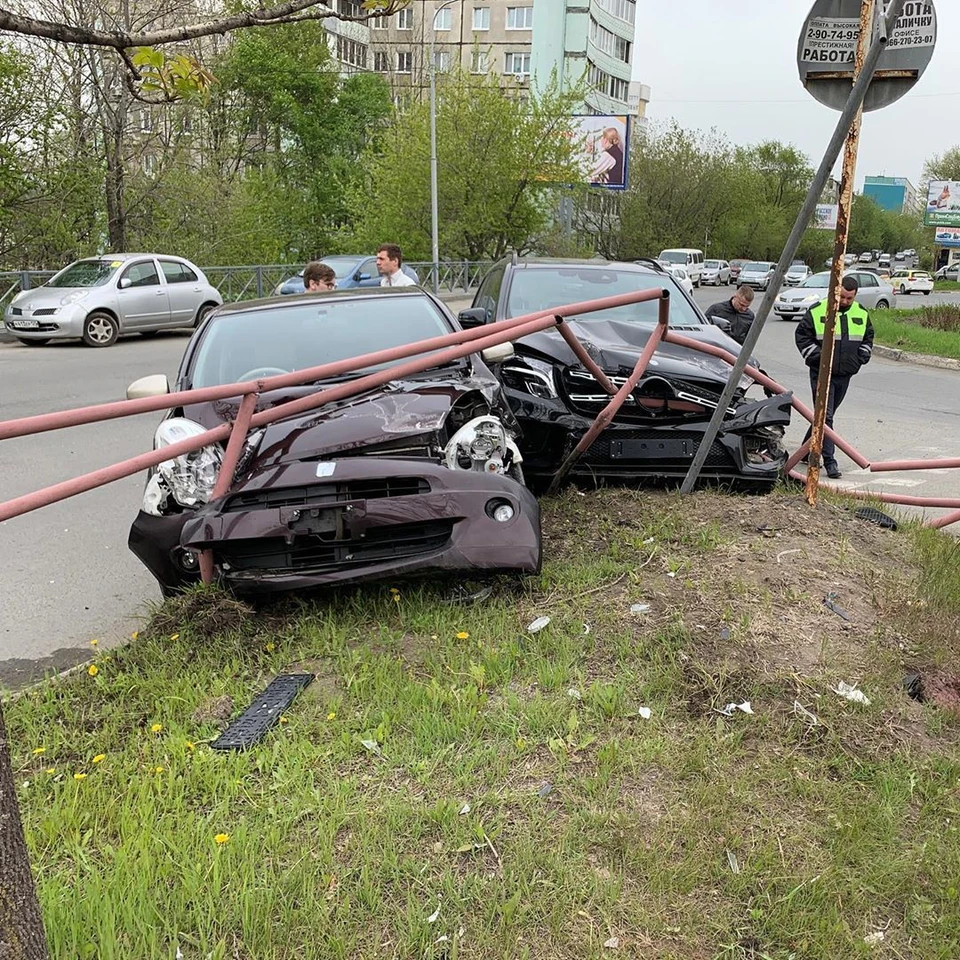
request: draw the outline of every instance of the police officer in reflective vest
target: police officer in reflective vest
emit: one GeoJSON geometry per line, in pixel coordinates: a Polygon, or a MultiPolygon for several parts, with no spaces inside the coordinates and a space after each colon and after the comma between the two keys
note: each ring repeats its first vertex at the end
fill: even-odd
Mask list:
{"type": "MultiPolygon", "coordinates": [[[[874,333],[868,312],[855,299],[858,283],[854,276],[845,276],[842,281],[836,327],[831,380],[826,411],[826,425],[833,428],[834,414],[846,395],[851,377],[871,359],[874,333]]],[[[796,344],[809,370],[810,380],[815,402],[822,345],[827,313],[827,300],[823,299],[808,310],[802,318],[795,332],[796,344]]],[[[830,478],[839,479],[842,475],[837,463],[834,442],[825,434],[823,438],[823,466],[830,478]]],[[[809,428],[804,440],[808,440],[812,432],[809,428]]]]}

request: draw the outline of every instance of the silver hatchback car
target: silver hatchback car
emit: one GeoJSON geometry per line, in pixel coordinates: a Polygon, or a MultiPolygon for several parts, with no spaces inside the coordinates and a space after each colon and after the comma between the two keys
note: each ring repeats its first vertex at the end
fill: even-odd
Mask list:
{"type": "Polygon", "coordinates": [[[42,345],[53,339],[80,339],[90,347],[112,346],[121,334],[134,333],[149,334],[164,329],[195,326],[224,299],[196,266],[183,258],[149,253],[134,254],[126,253],[84,259],[74,262],[39,287],[21,292],[10,301],[4,315],[5,329],[26,345],[42,345]]]}
{"type": "MultiPolygon", "coordinates": [[[[778,318],[784,320],[799,320],[808,309],[827,296],[830,276],[830,272],[822,272],[813,275],[796,287],[781,291],[774,303],[773,310],[778,318]]],[[[896,299],[893,286],[875,274],[865,270],[845,271],[844,276],[854,276],[859,284],[856,300],[869,310],[892,308],[896,308],[896,299]]]]}

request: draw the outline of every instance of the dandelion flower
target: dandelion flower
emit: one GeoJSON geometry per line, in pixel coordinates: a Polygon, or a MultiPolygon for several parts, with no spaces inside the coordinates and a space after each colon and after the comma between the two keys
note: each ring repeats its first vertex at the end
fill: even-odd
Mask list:
{"type": "Polygon", "coordinates": [[[87,777],[87,773],[76,772],[78,773],[74,773],[73,778],[78,781],[82,781],[87,777]]]}
{"type": "Polygon", "coordinates": [[[464,640],[469,639],[470,634],[466,631],[461,631],[456,634],[456,638],[460,640],[464,640]]]}
{"type": "Polygon", "coordinates": [[[401,597],[399,593],[397,593],[393,595],[393,599],[398,605],[401,601],[401,597]]]}
{"type": "Polygon", "coordinates": [[[272,642],[268,642],[265,646],[266,652],[271,653],[275,650],[275,644],[272,642]]]}
{"type": "Polygon", "coordinates": [[[330,711],[327,716],[327,720],[330,721],[334,720],[336,718],[336,714],[334,711],[330,711]]]}
{"type": "Polygon", "coordinates": [[[133,631],[131,634],[131,639],[135,640],[137,639],[139,635],[139,631],[133,631]]]}
{"type": "Polygon", "coordinates": [[[97,639],[93,639],[90,641],[90,645],[95,647],[99,645],[99,640],[97,639]]]}
{"type": "Polygon", "coordinates": [[[94,757],[92,761],[94,764],[98,764],[102,762],[106,759],[106,754],[99,754],[94,757]]]}
{"type": "Polygon", "coordinates": [[[389,592],[393,595],[399,595],[399,591],[398,588],[390,588],[389,592]]]}
{"type": "Polygon", "coordinates": [[[154,733],[158,733],[162,731],[163,728],[161,723],[153,723],[150,730],[154,733]]]}
{"type": "Polygon", "coordinates": [[[164,767],[159,765],[155,767],[155,771],[153,771],[157,774],[164,772],[164,767]]]}
{"type": "Polygon", "coordinates": [[[230,835],[226,833],[219,833],[215,835],[214,839],[217,844],[222,846],[227,843],[230,839],[230,835]]]}
{"type": "Polygon", "coordinates": [[[285,715],[281,715],[279,718],[279,722],[280,724],[284,724],[288,723],[288,719],[285,715]]]}
{"type": "Polygon", "coordinates": [[[92,677],[96,677],[99,672],[99,668],[93,663],[88,669],[88,674],[92,677]]]}
{"type": "Polygon", "coordinates": [[[42,746],[33,749],[32,754],[36,756],[40,755],[44,753],[46,748],[42,746]]]}
{"type": "Polygon", "coordinates": [[[194,751],[195,749],[195,745],[192,741],[186,740],[185,743],[186,748],[190,751],[194,751]]]}
{"type": "Polygon", "coordinates": [[[46,768],[46,773],[50,775],[55,774],[56,771],[55,768],[46,768]]]}
{"type": "Polygon", "coordinates": [[[173,634],[168,638],[172,641],[175,641],[179,639],[180,634],[178,632],[173,634]]]}

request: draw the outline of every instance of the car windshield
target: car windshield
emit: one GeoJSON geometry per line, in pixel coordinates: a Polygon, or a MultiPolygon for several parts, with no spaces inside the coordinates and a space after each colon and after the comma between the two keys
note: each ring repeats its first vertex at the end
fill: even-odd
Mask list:
{"type": "Polygon", "coordinates": [[[826,272],[813,275],[805,280],[800,286],[803,288],[828,288],[829,284],[830,274],[826,272]]]}
{"type": "Polygon", "coordinates": [[[704,263],[704,267],[710,269],[719,269],[720,265],[720,261],[716,260],[706,260],[704,263]]]}
{"type": "Polygon", "coordinates": [[[675,251],[665,250],[661,252],[659,259],[674,264],[686,264],[688,260],[688,254],[683,251],[675,251]]]}
{"type": "Polygon", "coordinates": [[[93,260],[84,260],[72,264],[46,282],[46,286],[58,288],[80,288],[103,286],[122,264],[117,261],[93,260]]]}
{"type": "Polygon", "coordinates": [[[760,272],[769,270],[770,264],[766,262],[749,262],[743,268],[743,272],[760,272]]]}
{"type": "MultiPolygon", "coordinates": [[[[340,298],[333,294],[290,305],[280,303],[254,311],[220,316],[211,323],[193,358],[188,378],[194,388],[238,382],[255,371],[268,370],[273,374],[308,368],[450,333],[452,329],[445,317],[427,296],[349,297],[340,298]]],[[[365,374],[388,365],[365,368],[365,374]]]]}
{"type": "MultiPolygon", "coordinates": [[[[676,294],[670,298],[670,325],[700,325],[702,321],[669,274],[647,274],[608,267],[558,266],[520,269],[514,272],[509,292],[506,316],[517,316],[530,312],[652,288],[666,287],[676,294]]],[[[636,322],[652,326],[658,321],[659,301],[653,300],[583,314],[577,318],[587,322],[595,319],[636,322]]]]}
{"type": "Polygon", "coordinates": [[[364,258],[355,256],[332,256],[323,258],[321,262],[329,266],[333,269],[337,279],[342,279],[352,274],[364,258]]]}

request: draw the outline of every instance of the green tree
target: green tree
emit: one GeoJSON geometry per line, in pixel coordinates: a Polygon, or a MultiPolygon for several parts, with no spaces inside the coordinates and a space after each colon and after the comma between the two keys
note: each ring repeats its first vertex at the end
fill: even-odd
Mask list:
{"type": "Polygon", "coordinates": [[[960,144],[948,149],[941,154],[931,156],[926,162],[923,173],[924,181],[933,180],[943,180],[960,181],[960,144]]]}
{"type": "MultiPolygon", "coordinates": [[[[438,193],[440,257],[484,260],[499,257],[510,248],[524,250],[551,225],[553,184],[577,182],[581,176],[575,162],[576,148],[568,121],[579,92],[560,94],[553,88],[525,100],[502,89],[500,79],[456,72],[440,77],[437,95],[438,193]]],[[[356,245],[369,247],[387,240],[400,243],[409,259],[431,260],[430,146],[429,105],[414,103],[397,115],[380,142],[369,145],[361,160],[367,178],[353,193],[350,203],[358,224],[350,235],[356,245]]]]}

